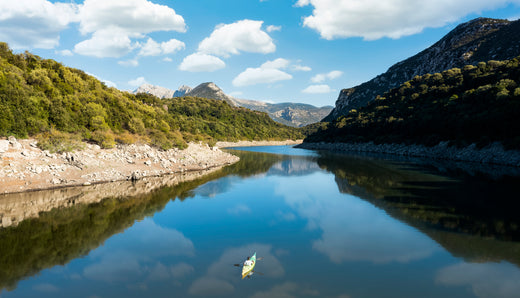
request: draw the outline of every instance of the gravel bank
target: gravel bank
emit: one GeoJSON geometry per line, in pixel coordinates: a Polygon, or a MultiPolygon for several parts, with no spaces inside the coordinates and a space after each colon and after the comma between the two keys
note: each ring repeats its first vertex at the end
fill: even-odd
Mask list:
{"type": "Polygon", "coordinates": [[[500,144],[496,143],[483,148],[479,149],[473,144],[464,148],[457,148],[453,146],[448,146],[448,142],[442,142],[433,147],[428,147],[420,145],[382,144],[375,144],[371,142],[367,143],[357,143],[353,144],[343,143],[303,143],[297,146],[299,148],[319,150],[324,150],[348,152],[365,152],[381,154],[388,154],[400,156],[409,156],[435,159],[448,160],[472,162],[520,167],[520,151],[514,150],[505,150],[500,144]]]}
{"type": "Polygon", "coordinates": [[[191,143],[187,149],[183,150],[173,149],[165,151],[145,145],[120,145],[112,149],[101,149],[98,145],[85,144],[85,149],[71,153],[55,154],[37,148],[35,140],[30,139],[20,140],[11,137],[7,139],[0,140],[0,193],[11,193],[70,186],[89,185],[97,183],[130,180],[138,180],[145,177],[151,177],[183,172],[204,170],[235,163],[240,159],[228,153],[222,151],[216,147],[212,148],[205,144],[199,144],[191,143]]]}

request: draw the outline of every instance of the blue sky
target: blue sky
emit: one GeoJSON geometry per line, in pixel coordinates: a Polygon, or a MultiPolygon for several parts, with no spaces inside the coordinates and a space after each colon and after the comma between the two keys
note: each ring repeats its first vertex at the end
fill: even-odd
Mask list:
{"type": "Polygon", "coordinates": [[[517,19],[520,15],[520,0],[445,0],[427,1],[405,0],[143,0],[86,0],[82,1],[24,0],[11,1],[0,0],[0,41],[6,41],[17,53],[27,50],[46,58],[52,58],[68,66],[81,69],[122,90],[132,90],[144,82],[176,90],[181,85],[195,86],[204,82],[213,81],[227,93],[239,98],[276,102],[302,102],[318,106],[333,105],[340,90],[364,82],[385,71],[393,64],[417,53],[434,43],[460,23],[479,17],[517,19]]]}

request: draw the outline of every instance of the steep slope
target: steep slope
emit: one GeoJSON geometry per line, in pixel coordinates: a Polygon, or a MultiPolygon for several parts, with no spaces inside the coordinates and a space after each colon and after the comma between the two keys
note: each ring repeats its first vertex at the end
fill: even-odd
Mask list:
{"type": "Polygon", "coordinates": [[[391,90],[362,107],[336,119],[323,127],[317,132],[304,140],[313,143],[324,142],[363,143],[370,142],[392,144],[417,144],[431,146],[446,142],[460,146],[475,144],[480,147],[499,141],[508,149],[520,149],[520,65],[520,57],[509,60],[480,62],[476,66],[468,65],[462,68],[455,68],[438,73],[418,76],[396,88],[391,90]]]}
{"type": "Polygon", "coordinates": [[[200,97],[205,98],[211,99],[222,100],[228,102],[232,106],[237,107],[239,106],[236,101],[233,97],[226,94],[216,84],[212,82],[207,82],[199,85],[194,88],[190,91],[184,94],[184,96],[200,97]]]}
{"type": "Polygon", "coordinates": [[[183,96],[187,93],[191,91],[193,88],[190,87],[185,85],[182,85],[174,92],[173,97],[179,97],[183,96]]]}
{"type": "Polygon", "coordinates": [[[441,72],[445,70],[470,64],[476,65],[479,61],[498,60],[504,60],[513,58],[520,54],[520,21],[513,21],[484,18],[478,18],[458,26],[431,47],[410,58],[393,65],[388,71],[367,82],[355,87],[341,90],[334,109],[323,121],[331,121],[342,115],[346,115],[350,110],[364,106],[377,96],[419,75],[441,72]]]}
{"type": "Polygon", "coordinates": [[[308,104],[296,103],[284,103],[272,104],[263,102],[239,99],[236,99],[239,105],[250,109],[268,113],[273,120],[287,125],[299,127],[318,122],[330,113],[333,107],[329,106],[317,107],[308,104]]]}
{"type": "Polygon", "coordinates": [[[0,43],[0,137],[13,136],[23,138],[35,136],[44,143],[53,146],[64,141],[75,144],[77,140],[85,140],[95,142],[106,148],[114,147],[116,143],[125,143],[146,142],[165,149],[176,147],[185,147],[189,141],[201,141],[276,140],[297,139],[303,137],[299,130],[274,122],[267,114],[233,107],[223,101],[201,98],[188,97],[175,100],[163,99],[144,93],[133,94],[108,87],[100,81],[80,70],[67,67],[53,60],[40,58],[27,52],[20,54],[13,53],[6,43],[0,43]]]}

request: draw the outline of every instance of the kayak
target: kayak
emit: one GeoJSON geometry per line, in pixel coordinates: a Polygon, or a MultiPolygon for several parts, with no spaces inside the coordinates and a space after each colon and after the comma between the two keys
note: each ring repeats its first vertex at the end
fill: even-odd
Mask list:
{"type": "Polygon", "coordinates": [[[251,273],[254,268],[256,264],[256,251],[250,259],[252,262],[252,264],[247,266],[248,265],[244,265],[242,268],[242,279],[246,278],[245,277],[251,273]]]}

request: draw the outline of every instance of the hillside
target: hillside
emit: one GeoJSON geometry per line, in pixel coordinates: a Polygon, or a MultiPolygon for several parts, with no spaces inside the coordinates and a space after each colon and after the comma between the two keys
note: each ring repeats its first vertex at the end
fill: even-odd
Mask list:
{"type": "Polygon", "coordinates": [[[217,141],[297,139],[303,137],[297,129],[274,122],[267,114],[229,106],[227,102],[202,98],[161,99],[155,96],[143,93],[136,95],[109,88],[100,81],[80,70],[66,67],[53,60],[43,59],[30,53],[14,54],[5,43],[0,43],[0,136],[13,135],[20,138],[35,136],[39,139],[41,145],[56,146],[55,142],[62,143],[66,141],[72,148],[78,140],[85,140],[97,143],[106,148],[112,147],[117,143],[130,143],[141,142],[150,143],[164,149],[175,147],[185,147],[188,141],[200,141],[213,142],[217,141]]]}
{"type": "Polygon", "coordinates": [[[476,65],[479,61],[498,60],[504,60],[514,58],[520,54],[520,20],[512,22],[506,20],[479,18],[458,26],[435,44],[414,56],[395,64],[384,73],[367,82],[355,87],[341,90],[334,109],[323,121],[330,121],[342,115],[346,115],[351,109],[356,109],[365,105],[376,97],[391,89],[396,87],[418,75],[441,72],[451,68],[460,68],[469,64],[476,65]]]}
{"type": "Polygon", "coordinates": [[[348,114],[340,117],[305,139],[305,142],[341,142],[350,143],[361,142],[419,144],[432,146],[444,140],[458,146],[467,146],[475,142],[480,147],[499,141],[508,149],[520,149],[520,66],[520,57],[509,60],[481,62],[476,66],[468,65],[461,69],[455,68],[439,73],[418,76],[370,102],[367,106],[350,110],[348,114]]]}
{"type": "Polygon", "coordinates": [[[296,103],[285,103],[273,104],[254,100],[238,99],[226,94],[215,84],[211,82],[207,82],[199,85],[193,89],[187,86],[182,86],[176,91],[171,90],[161,87],[145,84],[141,86],[133,92],[134,94],[141,93],[148,93],[163,98],[165,94],[173,94],[173,97],[188,96],[207,98],[227,101],[231,106],[248,108],[248,109],[267,113],[274,121],[290,126],[299,127],[318,122],[330,113],[332,106],[316,107],[308,104],[296,103]],[[168,92],[163,90],[169,90],[168,92]]]}

